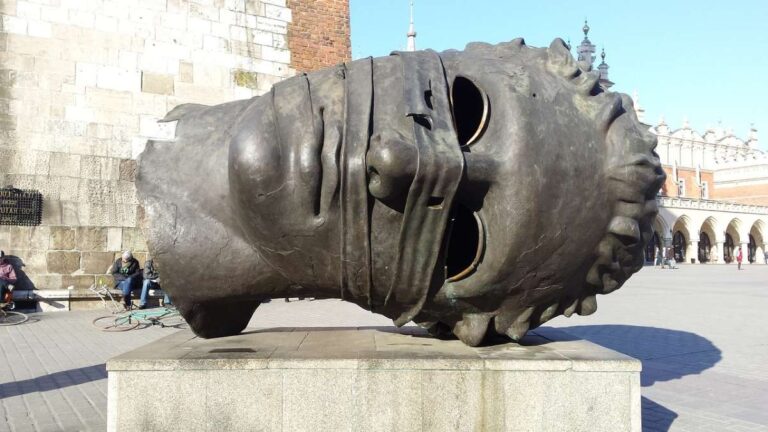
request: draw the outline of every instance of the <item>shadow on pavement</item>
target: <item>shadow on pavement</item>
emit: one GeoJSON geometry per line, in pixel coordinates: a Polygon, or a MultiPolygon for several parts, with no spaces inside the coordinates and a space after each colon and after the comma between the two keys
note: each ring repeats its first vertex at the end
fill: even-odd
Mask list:
{"type": "Polygon", "coordinates": [[[104,363],[81,368],[67,370],[28,379],[0,384],[0,399],[7,398],[37,392],[43,392],[67,387],[108,378],[105,365],[104,363]]]}
{"type": "Polygon", "coordinates": [[[652,386],[655,382],[677,379],[687,375],[697,374],[713,366],[721,360],[721,351],[707,339],[696,334],[688,332],[661,328],[621,325],[595,325],[588,326],[557,327],[557,329],[586,340],[641,360],[643,364],[643,371],[641,375],[642,387],[652,386]]]}
{"type": "MultiPolygon", "coordinates": [[[[588,326],[556,327],[561,331],[633,357],[642,361],[641,384],[645,388],[655,383],[681,378],[688,375],[698,374],[712,367],[722,359],[721,351],[711,341],[694,333],[661,328],[623,325],[596,325],[588,326]]],[[[642,397],[643,431],[667,431],[678,414],[647,398],[642,397]]]]}
{"type": "Polygon", "coordinates": [[[678,416],[676,413],[657,403],[645,397],[641,397],[642,419],[643,432],[657,432],[655,431],[665,432],[669,430],[673,422],[678,416]]]}

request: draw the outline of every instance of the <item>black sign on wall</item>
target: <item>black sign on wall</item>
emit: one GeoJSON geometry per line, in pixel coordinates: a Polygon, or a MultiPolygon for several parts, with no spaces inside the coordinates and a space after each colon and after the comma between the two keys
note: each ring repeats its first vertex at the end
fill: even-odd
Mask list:
{"type": "Polygon", "coordinates": [[[12,188],[2,188],[0,191],[0,225],[36,226],[40,225],[42,216],[42,193],[32,190],[23,190],[12,188]]]}

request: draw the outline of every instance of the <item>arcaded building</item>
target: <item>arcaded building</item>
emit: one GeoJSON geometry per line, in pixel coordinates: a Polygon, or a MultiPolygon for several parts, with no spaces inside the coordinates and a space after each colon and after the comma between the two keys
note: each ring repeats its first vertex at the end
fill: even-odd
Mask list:
{"type": "MultiPolygon", "coordinates": [[[[680,128],[672,129],[663,121],[649,129],[658,136],[658,153],[668,177],[659,197],[660,213],[655,226],[655,246],[665,243],[672,246],[677,262],[729,263],[734,261],[737,250],[741,247],[745,262],[765,264],[768,247],[768,155],[757,148],[758,140],[756,129],[751,128],[744,139],[740,139],[730,130],[719,127],[710,128],[702,134],[690,128],[686,121],[680,128]]],[[[646,253],[650,258],[654,252],[653,243],[646,253]]]]}
{"type": "MultiPolygon", "coordinates": [[[[744,140],[720,126],[708,128],[703,134],[691,129],[686,120],[680,128],[673,129],[662,119],[656,126],[647,125],[658,138],[657,152],[668,177],[658,196],[659,214],[654,225],[654,235],[646,250],[646,260],[653,263],[658,252],[670,247],[676,262],[697,263],[729,263],[734,261],[737,250],[741,246],[744,262],[768,264],[765,253],[768,249],[768,154],[759,149],[757,131],[751,127],[744,140]]],[[[590,65],[599,72],[601,85],[608,90],[613,84],[608,78],[608,66],[605,61],[605,51],[601,53],[601,63],[595,67],[596,47],[587,37],[590,29],[585,21],[583,29],[584,39],[575,49],[578,61],[590,65]]],[[[644,112],[634,94],[635,108],[640,121],[645,121],[644,112]]]]}
{"type": "Polygon", "coordinates": [[[169,138],[174,128],[156,122],[174,107],[184,103],[214,104],[252,97],[268,91],[273,84],[299,72],[310,71],[351,59],[348,0],[140,0],[128,2],[104,0],[46,2],[7,0],[0,3],[0,187],[36,191],[42,195],[42,219],[39,224],[24,225],[12,215],[15,200],[0,201],[3,217],[0,226],[0,248],[17,259],[22,275],[16,295],[35,297],[43,308],[71,309],[90,296],[88,289],[104,273],[121,250],[131,249],[143,264],[147,248],[136,221],[140,215],[134,184],[137,157],[149,138],[169,138]]]}

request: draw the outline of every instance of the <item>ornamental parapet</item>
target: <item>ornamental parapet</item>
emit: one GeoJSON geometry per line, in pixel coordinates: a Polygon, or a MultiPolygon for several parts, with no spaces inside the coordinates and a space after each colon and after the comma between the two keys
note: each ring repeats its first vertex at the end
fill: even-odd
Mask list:
{"type": "Polygon", "coordinates": [[[665,197],[657,197],[657,201],[660,207],[692,209],[717,211],[728,212],[733,212],[764,215],[768,214],[768,206],[753,205],[714,200],[688,198],[682,197],[665,197]]]}

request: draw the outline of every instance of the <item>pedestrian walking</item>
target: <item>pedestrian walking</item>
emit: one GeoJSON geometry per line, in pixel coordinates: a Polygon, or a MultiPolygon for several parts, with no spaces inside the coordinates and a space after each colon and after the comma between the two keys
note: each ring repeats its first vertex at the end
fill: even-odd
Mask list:
{"type": "Polygon", "coordinates": [[[741,267],[743,259],[742,247],[740,245],[737,252],[736,261],[737,259],[738,270],[741,270],[741,267]]]}

